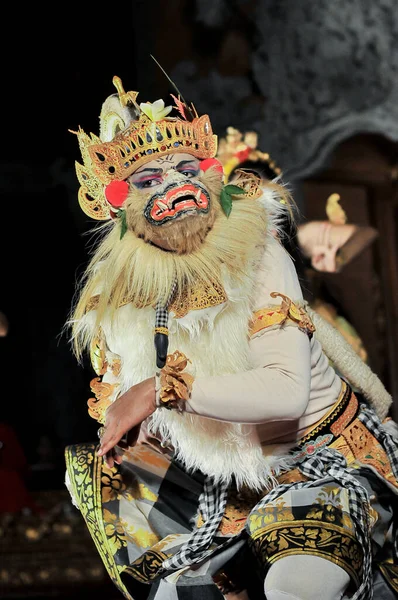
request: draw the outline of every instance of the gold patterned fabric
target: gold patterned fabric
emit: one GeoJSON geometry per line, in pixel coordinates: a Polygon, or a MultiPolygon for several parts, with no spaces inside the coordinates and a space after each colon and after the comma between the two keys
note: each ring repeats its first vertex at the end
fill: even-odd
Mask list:
{"type": "MultiPolygon", "coordinates": [[[[373,548],[383,549],[391,525],[398,492],[397,463],[382,441],[376,420],[374,429],[362,415],[364,410],[362,400],[344,383],[343,393],[329,413],[310,429],[291,452],[295,467],[280,475],[272,491],[255,491],[230,485],[225,513],[210,547],[219,564],[216,574],[200,578],[181,576],[176,585],[185,598],[194,600],[195,594],[208,592],[210,598],[216,589],[233,589],[238,572],[234,561],[240,555],[239,542],[245,539],[244,552],[255,556],[245,563],[244,574],[253,581],[264,576],[270,565],[286,556],[311,555],[331,561],[345,570],[350,576],[350,593],[360,589],[368,570],[370,553],[364,540],[369,540],[373,548]],[[333,462],[337,455],[342,472],[358,483],[351,487],[329,473],[327,464],[333,462]],[[367,515],[366,523],[359,521],[352,500],[358,484],[366,495],[355,496],[357,504],[367,515]],[[325,462],[325,478],[313,475],[306,465],[315,464],[318,457],[325,462]]],[[[195,527],[202,528],[204,521],[198,505],[205,478],[202,472],[189,473],[170,455],[147,444],[138,445],[125,452],[123,464],[110,469],[95,453],[96,447],[92,444],[71,446],[66,449],[66,464],[74,495],[103,562],[112,580],[127,599],[144,598],[142,585],[155,600],[162,600],[161,591],[157,592],[163,577],[169,574],[162,565],[188,541],[195,527]]],[[[385,553],[378,569],[392,589],[397,581],[397,563],[385,553]]],[[[379,566],[375,557],[372,568],[379,566]]],[[[211,563],[213,556],[211,552],[207,560],[211,563]]]]}
{"type": "MultiPolygon", "coordinates": [[[[176,552],[191,535],[197,514],[199,497],[203,489],[204,476],[200,473],[188,474],[168,457],[146,443],[127,450],[123,464],[110,469],[102,459],[96,456],[97,447],[92,444],[68,446],[65,453],[68,475],[72,483],[73,493],[102,560],[112,580],[121,593],[129,600],[143,597],[142,584],[150,594],[152,585],[156,589],[164,571],[162,563],[176,552]]],[[[228,538],[237,534],[245,524],[247,512],[253,504],[253,499],[246,495],[240,497],[239,501],[232,495],[222,526],[213,545],[214,549],[228,538]]],[[[219,584],[209,575],[198,580],[190,579],[192,598],[199,592],[203,594],[209,589],[209,597],[217,597],[219,584]]],[[[230,559],[231,555],[230,549],[225,560],[230,559]]]]}
{"type": "Polygon", "coordinates": [[[215,282],[211,285],[197,284],[195,288],[190,291],[190,293],[183,294],[179,299],[173,300],[169,306],[169,311],[174,313],[177,319],[184,317],[189,312],[193,310],[201,310],[222,304],[227,301],[227,296],[225,291],[222,286],[215,282]]]}
{"type": "Polygon", "coordinates": [[[266,570],[271,564],[285,556],[296,555],[313,555],[332,561],[347,571],[357,588],[361,577],[363,556],[361,547],[355,535],[354,525],[350,516],[348,497],[348,492],[337,485],[331,484],[326,486],[289,491],[279,497],[271,504],[252,512],[249,517],[248,526],[252,540],[251,545],[253,551],[266,570]]]}
{"type": "Polygon", "coordinates": [[[123,568],[115,559],[115,554],[123,545],[124,539],[115,517],[111,524],[109,516],[108,523],[103,519],[102,504],[104,500],[117,496],[123,485],[111,469],[104,477],[105,481],[103,483],[103,462],[96,455],[97,447],[93,444],[82,445],[70,446],[66,448],[65,455],[67,470],[73,490],[73,494],[78,503],[82,515],[85,521],[105,567],[111,579],[126,598],[133,600],[133,597],[129,594],[120,577],[123,568]]]}

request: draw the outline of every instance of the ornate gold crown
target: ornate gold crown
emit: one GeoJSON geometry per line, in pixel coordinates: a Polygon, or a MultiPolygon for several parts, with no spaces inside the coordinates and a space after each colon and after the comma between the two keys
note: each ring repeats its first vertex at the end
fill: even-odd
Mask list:
{"type": "Polygon", "coordinates": [[[228,179],[233,169],[244,162],[249,160],[255,162],[261,162],[266,163],[269,168],[275,173],[275,177],[283,173],[268,153],[261,152],[257,147],[258,141],[258,134],[254,131],[248,131],[244,134],[240,131],[232,127],[228,127],[226,137],[220,139],[218,148],[217,157],[219,161],[223,164],[224,172],[226,179],[228,179]]]}
{"type": "Polygon", "coordinates": [[[100,118],[101,128],[107,135],[99,137],[93,134],[88,135],[81,128],[76,132],[83,161],[83,165],[76,162],[76,171],[80,186],[78,197],[81,208],[87,215],[98,220],[110,219],[110,207],[104,195],[104,186],[115,180],[124,180],[141,165],[165,154],[186,152],[200,159],[213,158],[217,151],[217,136],[213,134],[209,117],[205,115],[199,117],[193,107],[189,107],[179,99],[173,97],[176,102],[176,108],[183,118],[177,117],[165,117],[174,107],[164,107],[164,103],[161,99],[153,103],[136,104],[137,92],[125,92],[120,79],[115,76],[113,82],[118,92],[118,102],[116,107],[116,99],[111,97],[112,103],[106,101],[103,106],[100,118]],[[108,135],[112,128],[114,135],[108,135]],[[112,137],[106,141],[102,137],[112,137]],[[126,119],[129,110],[131,116],[126,119]],[[186,117],[191,115],[191,121],[186,117]]]}

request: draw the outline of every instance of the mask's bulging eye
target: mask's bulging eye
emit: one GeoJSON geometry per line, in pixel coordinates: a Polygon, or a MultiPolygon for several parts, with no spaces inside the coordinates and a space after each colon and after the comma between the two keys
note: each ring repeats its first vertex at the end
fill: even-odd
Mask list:
{"type": "Polygon", "coordinates": [[[158,177],[152,178],[154,177],[150,178],[147,178],[131,182],[135,187],[139,189],[143,189],[152,188],[158,186],[162,183],[162,178],[158,177]]]}
{"type": "Polygon", "coordinates": [[[193,169],[189,170],[179,171],[181,174],[188,178],[193,178],[198,176],[199,171],[197,170],[191,170],[193,169]]]}

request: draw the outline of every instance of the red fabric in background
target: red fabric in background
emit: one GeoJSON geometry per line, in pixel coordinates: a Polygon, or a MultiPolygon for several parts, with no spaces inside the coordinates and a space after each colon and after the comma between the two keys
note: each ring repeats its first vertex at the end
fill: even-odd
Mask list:
{"type": "Polygon", "coordinates": [[[35,506],[28,489],[25,483],[25,479],[28,473],[28,464],[21,445],[12,427],[5,423],[0,423],[0,479],[1,483],[0,502],[0,513],[16,513],[27,508],[35,511],[35,506]]]}

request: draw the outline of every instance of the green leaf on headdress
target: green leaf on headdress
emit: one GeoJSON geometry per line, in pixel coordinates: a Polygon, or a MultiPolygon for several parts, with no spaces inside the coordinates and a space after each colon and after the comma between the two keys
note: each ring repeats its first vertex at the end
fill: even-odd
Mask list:
{"type": "Polygon", "coordinates": [[[126,212],[125,210],[119,210],[118,217],[120,218],[121,222],[120,240],[122,239],[127,231],[126,212]]]}
{"type": "Polygon", "coordinates": [[[239,195],[246,194],[246,191],[240,187],[232,184],[228,184],[223,187],[221,191],[220,202],[223,210],[228,218],[230,214],[232,209],[232,200],[233,202],[232,195],[239,195]]]}
{"type": "Polygon", "coordinates": [[[220,200],[221,206],[226,216],[229,217],[232,207],[232,199],[230,195],[224,190],[226,189],[222,189],[221,192],[220,200]]]}
{"type": "Polygon", "coordinates": [[[232,195],[237,195],[246,194],[246,191],[240,187],[232,184],[227,184],[229,185],[225,185],[223,189],[227,194],[232,195]]]}

